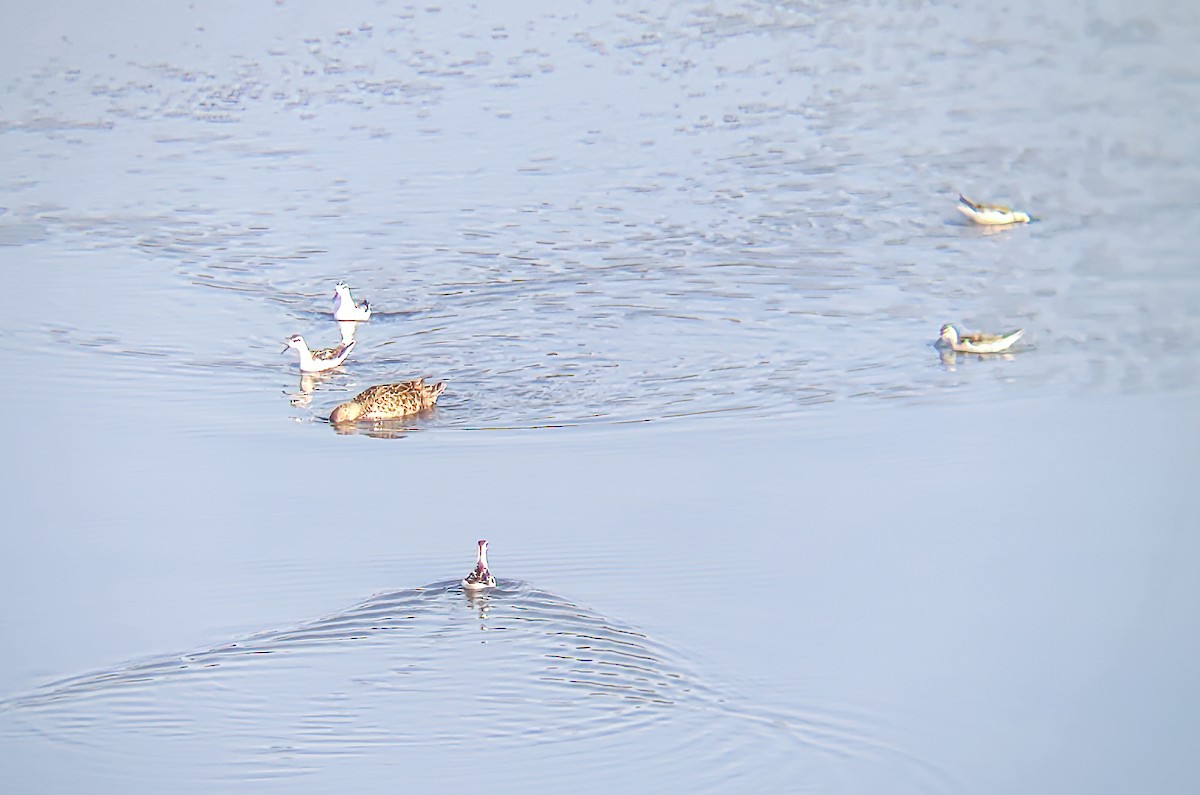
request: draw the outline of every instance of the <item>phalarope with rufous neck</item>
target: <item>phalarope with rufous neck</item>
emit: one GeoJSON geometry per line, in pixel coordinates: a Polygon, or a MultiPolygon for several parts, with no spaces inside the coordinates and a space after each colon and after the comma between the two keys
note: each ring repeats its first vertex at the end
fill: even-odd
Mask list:
{"type": "Polygon", "coordinates": [[[484,540],[478,540],[477,562],[475,568],[462,582],[463,588],[467,590],[478,590],[496,586],[496,580],[488,568],[486,553],[488,541],[484,540]]]}

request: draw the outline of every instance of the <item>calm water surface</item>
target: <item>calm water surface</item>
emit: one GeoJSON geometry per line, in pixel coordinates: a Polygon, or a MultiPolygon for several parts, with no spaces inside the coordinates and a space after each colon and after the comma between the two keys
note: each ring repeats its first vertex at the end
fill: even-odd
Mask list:
{"type": "Polygon", "coordinates": [[[54,2],[13,10],[0,36],[0,264],[7,286],[3,497],[10,517],[0,542],[0,775],[23,791],[391,790],[477,783],[495,792],[586,791],[1188,792],[1198,776],[1197,495],[1199,407],[1200,10],[1174,3],[1010,7],[738,3],[398,6],[363,2],[320,8],[264,3],[117,9],[54,2]],[[337,435],[322,418],[368,384],[418,375],[450,382],[437,412],[337,435]],[[340,278],[376,308],[345,368],[301,380],[285,337],[335,342],[329,299],[340,278]],[[943,322],[1028,332],[1011,357],[939,357],[929,344],[943,322]],[[1029,208],[1038,222],[995,231],[966,225],[952,208],[958,192],[1029,208]],[[478,537],[489,537],[502,589],[474,600],[457,589],[478,537]]]}

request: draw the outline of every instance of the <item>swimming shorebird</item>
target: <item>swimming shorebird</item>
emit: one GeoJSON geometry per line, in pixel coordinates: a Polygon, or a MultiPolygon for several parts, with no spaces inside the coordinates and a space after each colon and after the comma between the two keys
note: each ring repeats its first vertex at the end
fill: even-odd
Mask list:
{"type": "Polygon", "coordinates": [[[305,373],[311,373],[320,372],[332,369],[342,364],[356,343],[352,341],[329,348],[310,350],[302,336],[297,334],[287,340],[283,353],[290,348],[297,350],[300,356],[300,372],[305,373]]]}
{"type": "Polygon", "coordinates": [[[997,353],[1005,351],[1013,345],[1024,333],[1023,329],[1019,329],[999,335],[992,335],[983,333],[967,334],[962,333],[952,324],[945,324],[941,328],[937,346],[958,352],[982,354],[997,353]]]}
{"type": "Polygon", "coordinates": [[[372,313],[369,304],[365,299],[361,304],[355,304],[348,285],[344,281],[340,281],[335,285],[334,306],[334,318],[338,321],[367,321],[372,313]]]}
{"type": "Polygon", "coordinates": [[[960,194],[957,209],[974,222],[985,225],[1003,225],[1030,222],[1030,217],[1027,213],[1020,211],[1015,211],[1008,207],[1002,205],[973,202],[960,194]]]}
{"type": "Polygon", "coordinates": [[[376,385],[364,390],[352,400],[335,407],[328,420],[334,424],[354,422],[361,419],[374,420],[394,419],[413,414],[431,408],[445,388],[445,381],[427,386],[422,378],[407,382],[376,385]]]}
{"type": "Polygon", "coordinates": [[[461,581],[464,590],[479,590],[496,586],[496,580],[488,569],[486,553],[488,541],[484,540],[478,540],[477,562],[475,568],[468,576],[461,581]]]}

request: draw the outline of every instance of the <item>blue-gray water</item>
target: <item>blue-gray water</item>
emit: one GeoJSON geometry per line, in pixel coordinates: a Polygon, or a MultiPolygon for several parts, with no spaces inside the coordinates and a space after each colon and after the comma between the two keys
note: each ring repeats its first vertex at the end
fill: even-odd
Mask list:
{"type": "Polygon", "coordinates": [[[5,281],[5,527],[0,540],[0,777],[21,792],[397,791],[475,784],[496,792],[587,791],[1190,792],[1200,712],[1196,518],[1200,425],[1200,165],[1200,12],[1185,4],[1018,5],[681,3],[660,7],[565,2],[467,6],[254,3],[117,8],[58,2],[10,9],[0,33],[0,266],[5,281]],[[367,384],[425,375],[450,382],[436,413],[354,435],[336,434],[321,418],[367,384]],[[290,333],[332,344],[331,286],[344,277],[376,310],[345,368],[305,382],[281,347],[290,333]],[[1012,357],[941,359],[930,344],[942,322],[1028,331],[1012,357]],[[1030,209],[1037,223],[993,231],[967,225],[952,208],[959,192],[1030,209]],[[489,538],[500,592],[472,601],[455,588],[480,537],[489,538]]]}

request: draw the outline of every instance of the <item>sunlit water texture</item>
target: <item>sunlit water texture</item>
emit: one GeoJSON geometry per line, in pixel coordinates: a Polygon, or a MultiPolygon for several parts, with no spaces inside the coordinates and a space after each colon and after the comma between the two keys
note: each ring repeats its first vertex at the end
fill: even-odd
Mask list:
{"type": "Polygon", "coordinates": [[[5,277],[6,532],[1,543],[0,774],[23,791],[401,790],[475,784],[492,792],[613,791],[1018,792],[1181,792],[1199,777],[1186,742],[1200,733],[1193,619],[1200,329],[1200,60],[1200,7],[1190,4],[674,3],[477,4],[21,5],[0,25],[0,267],[5,277]],[[329,429],[328,411],[369,385],[423,376],[449,383],[437,409],[412,419],[329,429]],[[333,345],[332,285],[344,278],[375,310],[343,368],[301,379],[287,337],[333,345]],[[939,355],[931,345],[944,321],[990,331],[1026,329],[1010,356],[939,355]],[[492,537],[506,586],[474,602],[447,583],[480,535],[492,537]],[[1036,222],[997,230],[971,226],[953,209],[959,193],[1028,210],[1036,222]]]}

